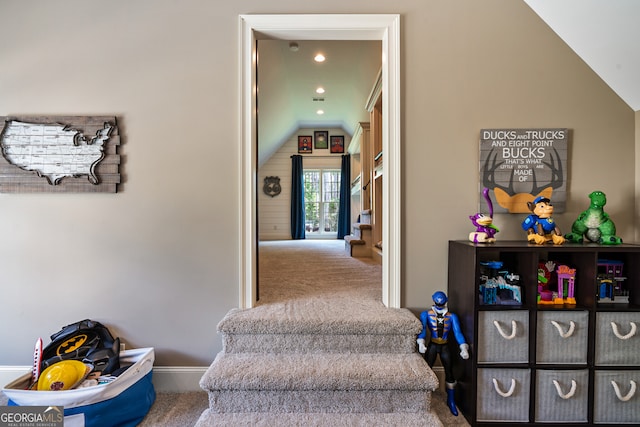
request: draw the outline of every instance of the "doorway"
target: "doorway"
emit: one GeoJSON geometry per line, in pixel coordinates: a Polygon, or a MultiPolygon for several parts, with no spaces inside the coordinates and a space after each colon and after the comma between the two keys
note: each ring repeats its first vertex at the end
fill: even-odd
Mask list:
{"type": "Polygon", "coordinates": [[[240,209],[242,214],[240,221],[240,281],[239,304],[241,308],[254,307],[256,300],[257,268],[257,219],[255,202],[258,184],[256,180],[257,162],[256,91],[256,42],[260,39],[305,40],[382,40],[382,91],[383,95],[382,118],[382,148],[385,154],[383,189],[385,196],[382,206],[383,218],[382,239],[385,243],[382,259],[382,300],[387,307],[400,308],[400,272],[401,268],[400,247],[400,130],[399,15],[240,15],[241,79],[241,116],[239,157],[241,162],[240,193],[240,209]]]}

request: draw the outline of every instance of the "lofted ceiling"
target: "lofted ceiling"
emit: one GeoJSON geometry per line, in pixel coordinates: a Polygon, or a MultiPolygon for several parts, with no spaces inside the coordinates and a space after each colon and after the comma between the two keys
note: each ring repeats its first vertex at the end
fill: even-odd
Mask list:
{"type": "Polygon", "coordinates": [[[257,73],[258,87],[257,103],[258,115],[258,164],[262,165],[278,148],[301,128],[340,128],[348,135],[352,135],[358,121],[369,121],[369,113],[364,107],[381,67],[382,41],[318,41],[258,40],[258,69],[257,73]],[[327,59],[321,63],[315,62],[313,58],[318,53],[322,53],[327,59]],[[319,85],[327,91],[321,95],[314,92],[319,85]],[[320,109],[325,112],[321,116],[316,113],[320,109]],[[296,43],[297,49],[291,47],[290,43],[296,43]]]}
{"type": "Polygon", "coordinates": [[[636,0],[524,0],[570,48],[574,50],[631,109],[640,112],[640,1],[636,0]]]}
{"type": "MultiPolygon", "coordinates": [[[[291,49],[289,40],[258,40],[258,164],[262,165],[283,143],[291,138],[299,128],[341,128],[347,135],[352,135],[357,122],[370,119],[364,106],[381,66],[381,41],[320,41],[304,40],[296,41],[298,49],[291,49]],[[321,51],[327,58],[323,64],[314,63],[312,56],[321,51]],[[322,96],[315,93],[316,87],[322,85],[327,91],[322,96]],[[320,116],[315,112],[320,108],[326,113],[320,116]]],[[[634,111],[640,111],[640,0],[524,0],[524,1],[634,111]]]]}

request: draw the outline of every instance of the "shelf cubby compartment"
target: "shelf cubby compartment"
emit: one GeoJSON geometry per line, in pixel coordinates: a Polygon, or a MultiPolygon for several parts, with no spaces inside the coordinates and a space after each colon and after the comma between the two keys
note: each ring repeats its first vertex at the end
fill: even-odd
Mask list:
{"type": "Polygon", "coordinates": [[[630,395],[631,384],[640,385],[640,245],[625,244],[612,246],[590,244],[532,245],[525,241],[501,241],[491,244],[476,244],[466,241],[450,241],[449,248],[448,289],[450,310],[458,315],[466,339],[470,346],[469,360],[456,359],[454,370],[457,374],[457,402],[463,415],[472,426],[506,425],[523,426],[628,424],[640,424],[640,390],[626,400],[618,398],[616,392],[624,398],[630,395]],[[517,275],[522,299],[516,304],[486,303],[481,286],[486,280],[487,268],[495,261],[500,262],[502,270],[517,275]],[[555,262],[548,287],[562,290],[562,302],[554,300],[552,304],[539,304],[538,299],[539,266],[549,261],[555,262]],[[611,290],[601,290],[602,280],[609,279],[624,286],[611,296],[611,290]],[[566,301],[568,282],[568,278],[572,279],[574,301],[566,301]],[[618,392],[610,385],[613,380],[618,386],[618,392]],[[564,276],[559,278],[558,269],[564,276]]]}

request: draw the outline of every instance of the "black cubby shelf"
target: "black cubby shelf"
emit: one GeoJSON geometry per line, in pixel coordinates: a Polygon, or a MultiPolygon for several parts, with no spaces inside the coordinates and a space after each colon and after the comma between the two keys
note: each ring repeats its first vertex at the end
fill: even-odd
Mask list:
{"type": "Polygon", "coordinates": [[[458,315],[471,350],[469,360],[456,360],[457,388],[457,401],[463,415],[474,426],[504,425],[533,426],[566,425],[599,425],[640,424],[640,245],[631,244],[611,245],[584,244],[534,245],[524,241],[501,241],[491,244],[477,244],[467,241],[449,241],[448,278],[449,309],[458,315]],[[481,287],[486,281],[486,264],[490,261],[501,261],[505,271],[517,275],[522,300],[506,304],[485,304],[481,296],[481,287]],[[550,288],[556,291],[547,304],[538,303],[540,262],[555,261],[555,266],[566,265],[569,279],[559,281],[557,273],[551,273],[550,288]],[[573,281],[575,301],[567,300],[568,284],[573,281]],[[564,295],[557,295],[560,288],[564,295]]]}

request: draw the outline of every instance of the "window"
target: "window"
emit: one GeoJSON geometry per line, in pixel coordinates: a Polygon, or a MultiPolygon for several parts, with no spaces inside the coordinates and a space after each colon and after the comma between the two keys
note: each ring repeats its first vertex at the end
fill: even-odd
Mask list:
{"type": "Polygon", "coordinates": [[[304,170],[305,224],[306,233],[310,235],[337,234],[337,230],[340,190],[340,170],[310,170],[304,170]]]}

